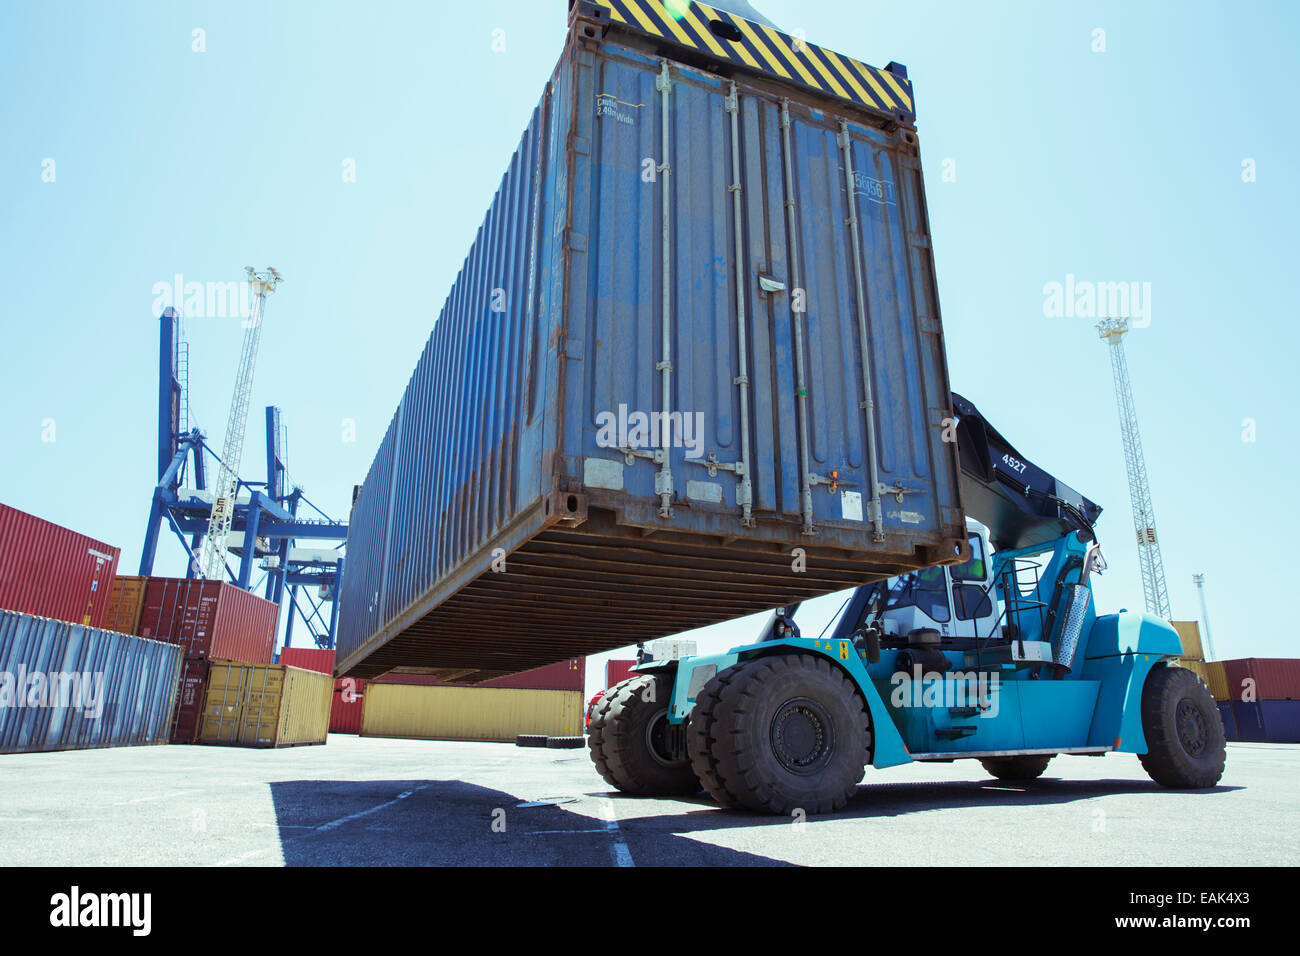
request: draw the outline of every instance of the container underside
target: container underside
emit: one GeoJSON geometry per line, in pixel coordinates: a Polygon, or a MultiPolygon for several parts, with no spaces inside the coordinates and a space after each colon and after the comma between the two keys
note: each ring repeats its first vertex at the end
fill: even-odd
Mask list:
{"type": "Polygon", "coordinates": [[[487,571],[338,676],[372,679],[394,668],[426,670],[448,681],[474,683],[575,657],[595,654],[729,620],[897,575],[901,569],[930,566],[943,560],[930,546],[909,548],[906,537],[890,535],[878,557],[838,548],[818,547],[816,535],[803,544],[802,571],[796,571],[790,547],[780,544],[652,531],[632,539],[611,513],[594,508],[579,527],[550,526],[508,556],[504,571],[487,571]]]}

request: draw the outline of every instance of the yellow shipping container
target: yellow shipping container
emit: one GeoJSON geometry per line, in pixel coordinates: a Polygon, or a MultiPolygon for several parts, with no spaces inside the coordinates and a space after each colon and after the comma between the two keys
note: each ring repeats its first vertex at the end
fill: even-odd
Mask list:
{"type": "Polygon", "coordinates": [[[1230,701],[1229,685],[1224,662],[1215,662],[1206,662],[1205,666],[1206,674],[1205,680],[1213,696],[1216,701],[1230,701]]]}
{"type": "Polygon", "coordinates": [[[1199,630],[1199,624],[1195,621],[1170,621],[1179,636],[1182,644],[1183,651],[1179,658],[1186,660],[1204,660],[1204,652],[1199,630]]]}
{"type": "Polygon", "coordinates": [[[577,736],[583,732],[583,694],[579,691],[385,684],[367,684],[363,701],[361,735],[430,739],[492,741],[514,741],[517,735],[577,736]]]}
{"type": "Polygon", "coordinates": [[[119,576],[114,577],[111,585],[110,594],[102,627],[107,630],[139,636],[139,625],[144,605],[146,586],[149,578],[142,576],[119,576]]]}
{"type": "Polygon", "coordinates": [[[324,743],[327,737],[334,682],[331,675],[285,665],[266,665],[214,660],[210,666],[197,738],[197,743],[257,747],[281,747],[324,743]]]}
{"type": "Polygon", "coordinates": [[[1207,666],[1205,661],[1184,659],[1176,660],[1176,666],[1178,666],[1192,671],[1198,675],[1202,682],[1209,686],[1209,677],[1207,671],[1207,666]]]}

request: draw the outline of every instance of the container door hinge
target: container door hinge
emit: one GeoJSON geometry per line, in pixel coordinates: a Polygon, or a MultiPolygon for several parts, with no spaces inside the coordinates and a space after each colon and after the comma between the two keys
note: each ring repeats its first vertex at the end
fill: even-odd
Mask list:
{"type": "Polygon", "coordinates": [[[741,523],[743,527],[751,528],[756,525],[751,512],[752,504],[752,485],[746,480],[748,472],[744,461],[727,462],[719,461],[715,453],[711,453],[703,459],[685,459],[688,464],[692,464],[705,468],[710,478],[717,477],[719,471],[733,472],[739,480],[736,490],[736,503],[743,511],[741,523]]]}
{"type": "Polygon", "coordinates": [[[719,470],[731,471],[742,477],[745,473],[745,466],[743,462],[723,462],[718,460],[715,453],[711,453],[703,459],[685,459],[688,463],[697,465],[706,468],[710,477],[716,477],[719,470]]]}
{"type": "MultiPolygon", "coordinates": [[[[657,464],[663,464],[665,457],[665,453],[663,449],[655,450],[650,450],[626,447],[618,449],[624,456],[626,464],[630,466],[635,464],[636,458],[640,457],[651,461],[657,464]]],[[[656,490],[656,494],[661,493],[656,490]]]]}
{"type": "Polygon", "coordinates": [[[904,504],[904,496],[908,494],[918,493],[920,489],[905,488],[900,481],[895,483],[892,487],[881,482],[877,487],[879,496],[894,495],[899,505],[904,504]]]}

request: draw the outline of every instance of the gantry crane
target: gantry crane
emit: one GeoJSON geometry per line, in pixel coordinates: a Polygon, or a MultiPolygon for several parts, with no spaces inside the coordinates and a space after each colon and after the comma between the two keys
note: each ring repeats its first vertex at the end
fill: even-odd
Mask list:
{"type": "MultiPolygon", "coordinates": [[[[340,544],[347,539],[348,526],[325,515],[287,476],[285,438],[278,407],[266,408],[266,481],[235,473],[229,498],[234,501],[226,550],[236,566],[225,570],[230,583],[251,591],[260,585],[252,579],[259,565],[265,573],[265,598],[288,607],[284,633],[286,647],[293,637],[295,616],[300,616],[316,646],[332,647],[338,619],[337,587],[345,568],[340,544]]],[[[138,574],[152,576],[162,531],[170,528],[188,556],[186,578],[199,577],[201,544],[210,527],[215,504],[208,480],[224,463],[207,443],[204,433],[183,418],[187,403],[187,349],[180,335],[180,314],[170,306],[160,314],[157,471],[138,574]]]]}
{"type": "Polygon", "coordinates": [[[1098,323],[1096,327],[1101,339],[1109,345],[1122,440],[1146,606],[1147,610],[1165,620],[1170,620],[1170,607],[1163,564],[1133,395],[1122,341],[1129,328],[1127,318],[1111,318],[1098,323]]]}

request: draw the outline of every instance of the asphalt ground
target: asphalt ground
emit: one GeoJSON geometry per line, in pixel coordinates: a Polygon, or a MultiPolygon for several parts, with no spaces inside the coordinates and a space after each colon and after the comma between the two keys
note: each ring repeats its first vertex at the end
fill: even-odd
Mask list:
{"type": "Polygon", "coordinates": [[[1291,866],[1300,861],[1300,745],[1229,744],[1227,770],[1217,789],[1196,792],[1166,790],[1151,782],[1134,756],[1056,757],[1041,780],[1014,785],[989,778],[975,760],[868,770],[856,795],[839,814],[798,819],[720,810],[705,797],[650,799],[618,795],[598,776],[585,750],[526,749],[509,744],[404,740],[331,735],[326,746],[263,750],[191,746],[168,746],[0,756],[0,864],[53,866],[382,866],[387,865],[520,866],[1027,865],[1291,866]]]}

